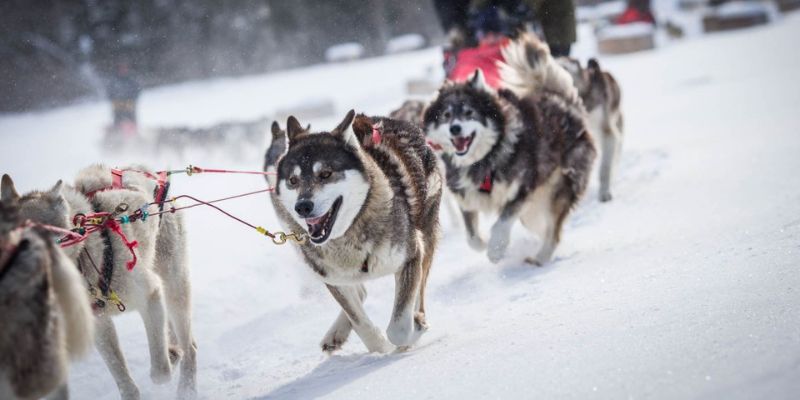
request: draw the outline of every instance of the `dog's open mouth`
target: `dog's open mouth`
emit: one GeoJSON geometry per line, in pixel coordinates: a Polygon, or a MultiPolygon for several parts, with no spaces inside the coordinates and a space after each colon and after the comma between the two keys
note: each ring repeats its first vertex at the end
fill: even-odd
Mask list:
{"type": "Polygon", "coordinates": [[[324,214],[318,217],[304,219],[308,227],[308,231],[310,239],[313,243],[320,244],[324,242],[328,239],[337,216],[338,212],[343,200],[340,195],[334,202],[330,209],[324,214]]]}
{"type": "Polygon", "coordinates": [[[451,138],[451,142],[452,142],[456,150],[456,154],[460,156],[464,155],[468,152],[471,145],[476,134],[474,131],[470,136],[466,137],[462,137],[462,136],[451,138]]]}

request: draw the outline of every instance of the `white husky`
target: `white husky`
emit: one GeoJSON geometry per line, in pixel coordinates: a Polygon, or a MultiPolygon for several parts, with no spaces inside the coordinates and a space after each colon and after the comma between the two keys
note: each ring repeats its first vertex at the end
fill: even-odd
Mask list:
{"type": "MultiPolygon", "coordinates": [[[[128,240],[138,242],[135,252],[138,259],[134,268],[128,272],[126,265],[132,258],[131,252],[119,236],[108,230],[93,234],[84,242],[66,249],[66,253],[81,269],[88,283],[94,286],[104,306],[98,310],[96,321],[96,346],[116,381],[123,399],[139,399],[139,391],[128,370],[111,317],[120,313],[113,302],[113,293],[117,294],[129,311],[136,310],[141,314],[147,334],[151,361],[151,379],[158,384],[170,381],[173,365],[182,357],[178,397],[189,398],[196,396],[196,349],[191,329],[191,312],[190,285],[186,251],[186,235],[181,215],[168,213],[160,217],[153,216],[146,220],[122,225],[123,231],[128,240]],[[171,337],[177,341],[177,348],[169,348],[168,325],[171,329],[171,337]]],[[[3,199],[9,198],[19,202],[21,218],[69,229],[73,215],[97,212],[114,212],[120,204],[127,204],[132,211],[152,201],[156,183],[138,172],[124,173],[121,188],[112,186],[112,169],[101,165],[94,165],[79,172],[74,187],[58,183],[49,191],[29,193],[23,196],[18,195],[10,178],[4,176],[2,188],[3,199]]]]}

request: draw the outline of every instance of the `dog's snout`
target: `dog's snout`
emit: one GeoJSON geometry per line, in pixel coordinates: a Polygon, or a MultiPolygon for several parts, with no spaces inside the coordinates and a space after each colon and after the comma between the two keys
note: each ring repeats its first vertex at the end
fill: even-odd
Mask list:
{"type": "Polygon", "coordinates": [[[312,213],[314,208],[314,203],[310,200],[305,199],[301,200],[298,200],[295,205],[295,212],[302,217],[308,217],[312,213]]]}
{"type": "Polygon", "coordinates": [[[461,134],[462,130],[461,126],[459,125],[451,125],[450,128],[450,133],[453,135],[457,135],[461,134]]]}

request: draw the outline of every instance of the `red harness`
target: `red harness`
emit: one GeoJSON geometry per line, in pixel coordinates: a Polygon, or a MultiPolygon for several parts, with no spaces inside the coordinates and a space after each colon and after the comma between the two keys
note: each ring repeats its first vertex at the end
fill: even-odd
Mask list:
{"type": "Polygon", "coordinates": [[[483,182],[482,183],[478,189],[482,192],[489,193],[492,191],[493,183],[493,175],[491,171],[489,171],[484,178],[483,182]]]}

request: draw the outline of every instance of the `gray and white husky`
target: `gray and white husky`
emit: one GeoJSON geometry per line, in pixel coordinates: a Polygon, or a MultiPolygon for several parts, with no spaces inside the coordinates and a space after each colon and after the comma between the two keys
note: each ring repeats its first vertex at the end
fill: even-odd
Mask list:
{"type": "Polygon", "coordinates": [[[579,92],[586,109],[590,131],[599,138],[602,151],[600,167],[600,189],[599,198],[603,203],[612,199],[611,186],[614,171],[620,156],[623,139],[623,115],[621,109],[621,90],[615,78],[609,73],[601,69],[596,59],[590,59],[584,69],[578,60],[562,57],[557,60],[571,75],[575,86],[579,92]]]}
{"type": "MultiPolygon", "coordinates": [[[[138,261],[130,272],[125,267],[131,256],[130,252],[121,239],[108,230],[93,234],[85,241],[65,249],[67,256],[79,266],[87,282],[103,293],[103,286],[116,292],[128,311],[135,310],[141,314],[147,335],[151,362],[151,379],[157,384],[169,382],[173,365],[181,358],[181,373],[178,394],[181,398],[195,397],[196,391],[196,349],[191,329],[191,306],[189,272],[187,263],[186,234],[181,215],[169,213],[160,217],[154,216],[146,220],[122,225],[122,229],[128,240],[139,242],[135,250],[138,261]],[[176,346],[170,345],[170,339],[177,341],[176,346]],[[100,270],[101,274],[96,273],[93,264],[100,270]]],[[[97,212],[114,212],[121,203],[130,205],[130,212],[153,201],[155,182],[136,172],[126,172],[122,179],[122,188],[112,188],[112,170],[102,165],[93,165],[79,172],[73,186],[58,183],[48,191],[35,191],[22,196],[18,195],[11,178],[6,175],[2,181],[2,199],[19,203],[20,218],[70,229],[73,215],[97,212]]],[[[123,399],[139,399],[139,391],[131,376],[120,348],[112,317],[120,313],[106,296],[107,304],[97,313],[95,343],[118,386],[123,399]]],[[[88,294],[85,301],[90,301],[88,294]]]]}
{"type": "Polygon", "coordinates": [[[19,205],[10,201],[1,201],[0,206],[0,314],[2,318],[0,329],[0,399],[37,399],[50,394],[52,398],[66,399],[68,394],[66,385],[69,361],[84,353],[91,345],[93,338],[93,317],[82,279],[76,267],[57,246],[51,234],[36,228],[20,228],[19,205]]]}
{"type": "Polygon", "coordinates": [[[424,297],[427,278],[438,239],[438,211],[442,188],[441,177],[436,167],[435,156],[426,145],[424,136],[420,129],[408,123],[384,118],[370,118],[350,112],[333,131],[314,133],[304,128],[293,116],[287,122],[288,149],[278,163],[276,189],[271,198],[278,215],[287,230],[304,233],[309,239],[298,247],[307,263],[343,309],[321,342],[322,349],[329,352],[339,349],[354,329],[370,352],[386,352],[414,344],[426,329],[424,297]],[[366,295],[364,281],[394,274],[396,284],[394,306],[387,331],[388,341],[367,315],[363,306],[366,295]]]}
{"type": "Polygon", "coordinates": [[[519,219],[527,229],[539,230],[543,243],[538,252],[525,260],[540,265],[549,261],[559,241],[564,221],[585,190],[596,153],[591,137],[587,132],[581,101],[567,72],[552,59],[546,44],[527,33],[503,48],[505,63],[500,65],[503,89],[495,90],[487,85],[480,69],[465,83],[446,82],[424,113],[424,124],[428,139],[442,146],[448,186],[455,196],[461,208],[470,246],[478,250],[488,249],[487,254],[492,263],[503,259],[509,244],[512,225],[519,219]],[[479,232],[478,213],[491,213],[499,216],[492,227],[488,245],[479,232]]]}

